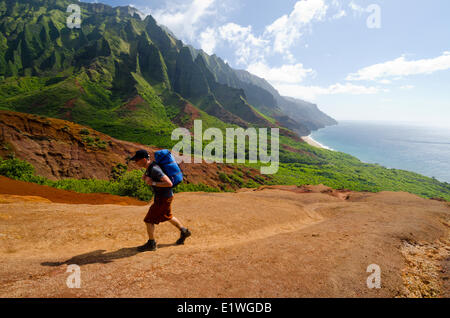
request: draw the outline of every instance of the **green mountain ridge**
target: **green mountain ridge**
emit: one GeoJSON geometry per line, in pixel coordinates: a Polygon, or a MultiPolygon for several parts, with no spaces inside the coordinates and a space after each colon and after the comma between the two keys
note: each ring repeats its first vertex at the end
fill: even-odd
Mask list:
{"type": "Polygon", "coordinates": [[[311,103],[295,98],[281,96],[277,90],[269,83],[264,79],[250,73],[244,70],[236,70],[232,68],[219,57],[214,54],[210,56],[201,50],[197,50],[191,46],[188,46],[194,56],[203,56],[207,63],[208,68],[215,74],[215,79],[220,83],[233,87],[243,89],[249,102],[265,114],[278,120],[280,124],[293,130],[302,136],[309,135],[312,130],[316,130],[331,125],[336,125],[338,122],[318,109],[316,104],[311,103]]]}
{"type": "MultiPolygon", "coordinates": [[[[71,120],[94,128],[119,138],[147,143],[152,139],[154,144],[169,146],[172,142],[165,137],[174,126],[167,117],[167,110],[180,114],[184,110],[180,102],[184,100],[205,113],[215,117],[221,122],[247,127],[251,126],[274,127],[273,121],[252,106],[247,100],[243,89],[222,84],[216,81],[217,75],[210,71],[203,55],[199,55],[194,59],[189,48],[158,25],[152,17],[148,16],[143,19],[136,9],[129,7],[111,7],[103,4],[77,3],[81,8],[82,20],[81,29],[68,29],[65,24],[68,14],[65,10],[71,2],[66,0],[26,1],[2,0],[0,4],[0,43],[4,49],[0,54],[0,78],[4,79],[1,85],[1,108],[71,120]],[[145,100],[137,112],[124,111],[130,101],[134,100],[138,95],[145,100]],[[134,139],[126,130],[130,124],[134,129],[134,139]],[[166,103],[172,101],[177,107],[166,103]]],[[[292,135],[286,128],[280,127],[283,134],[292,135]]]]}

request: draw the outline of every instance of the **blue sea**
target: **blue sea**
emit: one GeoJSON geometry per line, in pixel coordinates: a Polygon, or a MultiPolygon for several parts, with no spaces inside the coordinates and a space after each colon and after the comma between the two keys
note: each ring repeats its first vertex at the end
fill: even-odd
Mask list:
{"type": "Polygon", "coordinates": [[[367,163],[377,163],[388,168],[394,168],[416,172],[426,176],[433,177],[440,181],[450,182],[450,122],[447,127],[443,126],[434,126],[423,124],[415,124],[402,122],[398,123],[373,121],[347,121],[339,121],[338,125],[326,127],[312,133],[310,137],[325,146],[335,150],[350,154],[367,163]]]}

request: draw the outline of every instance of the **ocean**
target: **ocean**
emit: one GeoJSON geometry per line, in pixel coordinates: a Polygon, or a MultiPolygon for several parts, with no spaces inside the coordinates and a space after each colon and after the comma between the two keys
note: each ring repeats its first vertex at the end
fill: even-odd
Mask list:
{"type": "Polygon", "coordinates": [[[450,183],[450,122],[448,127],[428,126],[424,124],[400,123],[373,121],[357,121],[345,120],[334,126],[329,126],[311,133],[311,138],[328,148],[350,154],[367,163],[377,163],[388,168],[394,168],[416,172],[423,175],[436,178],[437,180],[450,183]]]}

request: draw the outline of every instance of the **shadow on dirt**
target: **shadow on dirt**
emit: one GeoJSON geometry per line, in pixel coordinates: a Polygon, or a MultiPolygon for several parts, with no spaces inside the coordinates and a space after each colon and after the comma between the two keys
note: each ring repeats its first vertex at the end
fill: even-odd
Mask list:
{"type": "MultiPolygon", "coordinates": [[[[106,253],[105,254],[106,250],[98,250],[83,254],[75,256],[63,262],[42,262],[41,265],[44,266],[60,266],[65,264],[69,265],[72,264],[76,264],[80,266],[85,265],[98,263],[103,264],[109,263],[115,260],[134,256],[140,253],[144,253],[138,251],[137,247],[123,248],[116,251],[106,253]]],[[[160,248],[168,247],[172,246],[176,246],[176,244],[158,244],[157,247],[160,248]]]]}

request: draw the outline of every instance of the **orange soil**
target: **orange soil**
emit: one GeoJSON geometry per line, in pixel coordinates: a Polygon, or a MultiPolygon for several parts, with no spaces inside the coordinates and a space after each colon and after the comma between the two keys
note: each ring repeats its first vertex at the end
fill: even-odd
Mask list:
{"type": "MultiPolygon", "coordinates": [[[[158,249],[154,252],[137,253],[136,247],[148,240],[142,219],[147,212],[148,206],[131,206],[49,203],[42,199],[9,195],[0,200],[0,297],[446,297],[450,295],[449,277],[450,253],[450,203],[424,199],[405,192],[358,193],[343,190],[338,191],[319,185],[301,187],[289,186],[267,187],[256,190],[244,189],[236,193],[180,193],[175,195],[172,212],[194,233],[183,246],[173,245],[179,235],[174,227],[166,222],[156,227],[158,249]],[[77,264],[81,269],[81,289],[69,289],[65,283],[69,275],[66,271],[69,264],[77,264]],[[367,267],[376,263],[381,269],[381,289],[367,288],[367,267]]],[[[82,202],[77,194],[74,201],[82,202]]],[[[25,194],[32,193],[15,188],[25,194]]],[[[1,193],[10,187],[3,187],[1,193]]],[[[98,196],[105,199],[110,196],[98,196]]]]}
{"type": "Polygon", "coordinates": [[[80,204],[102,205],[103,204],[134,205],[145,205],[148,203],[129,197],[125,197],[108,194],[92,193],[87,194],[68,191],[21,181],[10,179],[0,175],[0,194],[18,195],[27,196],[36,196],[48,199],[52,202],[57,203],[80,204]]]}

